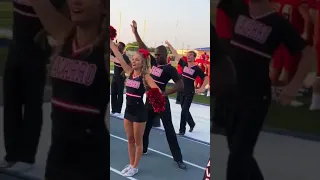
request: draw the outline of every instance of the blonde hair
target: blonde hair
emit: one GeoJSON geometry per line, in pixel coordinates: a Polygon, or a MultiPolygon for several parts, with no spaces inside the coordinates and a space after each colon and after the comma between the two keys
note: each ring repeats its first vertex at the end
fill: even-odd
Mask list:
{"type": "MultiPolygon", "coordinates": [[[[150,88],[147,83],[145,79],[145,76],[150,74],[150,66],[151,68],[150,61],[150,57],[149,55],[146,59],[143,54],[137,52],[140,56],[142,60],[141,75],[144,87],[146,91],[150,89],[150,88]]],[[[134,71],[133,69],[132,71],[128,78],[133,75],[134,71]]]]}

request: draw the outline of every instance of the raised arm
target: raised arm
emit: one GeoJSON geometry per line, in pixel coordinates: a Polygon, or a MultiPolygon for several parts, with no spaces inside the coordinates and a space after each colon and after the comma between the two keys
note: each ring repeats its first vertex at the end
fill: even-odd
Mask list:
{"type": "Polygon", "coordinates": [[[139,34],[137,29],[137,25],[136,21],[133,20],[131,25],[132,31],[135,37],[137,43],[139,47],[139,48],[148,49],[147,47],[142,40],[139,34]]]}
{"type": "Polygon", "coordinates": [[[119,62],[121,66],[126,74],[130,74],[132,72],[132,68],[127,64],[122,55],[118,49],[118,48],[112,40],[110,40],[110,48],[119,62]]]}
{"type": "Polygon", "coordinates": [[[176,52],[176,48],[175,50],[174,47],[167,41],[165,41],[166,46],[167,45],[174,56],[175,58],[175,60],[179,60],[183,57],[180,55],[179,55],[177,51],[176,52]]]}
{"type": "Polygon", "coordinates": [[[68,19],[61,13],[51,4],[49,0],[30,0],[30,2],[44,27],[45,30],[59,43],[63,43],[66,37],[70,32],[74,25],[71,20],[68,19]]]}

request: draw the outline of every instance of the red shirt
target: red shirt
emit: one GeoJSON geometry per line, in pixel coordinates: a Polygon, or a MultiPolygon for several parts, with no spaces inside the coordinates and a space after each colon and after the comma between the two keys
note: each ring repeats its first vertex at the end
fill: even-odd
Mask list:
{"type": "MultiPolygon", "coordinates": [[[[181,66],[178,64],[177,66],[177,70],[179,74],[182,74],[183,70],[181,66]]],[[[187,61],[187,57],[183,56],[181,59],[185,61],[186,63],[187,61]]]]}
{"type": "Polygon", "coordinates": [[[290,22],[300,34],[302,34],[304,30],[304,20],[300,12],[299,13],[299,8],[302,4],[306,3],[307,5],[308,1],[309,0],[275,0],[271,1],[274,3],[276,9],[282,16],[290,21],[290,22]]]}
{"type": "Polygon", "coordinates": [[[200,59],[196,59],[195,62],[200,68],[203,72],[205,72],[205,68],[204,64],[206,64],[206,60],[200,59]]]}
{"type": "Polygon", "coordinates": [[[316,9],[316,6],[317,0],[308,0],[308,5],[310,9],[316,9]]]}
{"type": "MultiPolygon", "coordinates": [[[[216,15],[216,31],[219,38],[226,39],[231,39],[232,29],[232,22],[231,20],[223,10],[219,8],[217,8],[216,15]]],[[[245,3],[248,4],[249,0],[244,0],[245,3]]]]}

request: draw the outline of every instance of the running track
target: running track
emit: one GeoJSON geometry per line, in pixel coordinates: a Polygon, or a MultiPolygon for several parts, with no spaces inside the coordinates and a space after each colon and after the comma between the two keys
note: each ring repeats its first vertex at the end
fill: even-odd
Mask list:
{"type": "MultiPolygon", "coordinates": [[[[127,156],[127,147],[125,133],[124,133],[122,120],[111,118],[111,149],[110,147],[111,164],[110,170],[111,176],[110,180],[124,180],[128,179],[133,180],[178,180],[189,179],[196,180],[201,179],[204,173],[204,167],[206,166],[210,151],[210,146],[179,137],[179,141],[185,161],[187,164],[188,169],[184,171],[178,169],[176,164],[172,159],[166,140],[165,135],[162,131],[157,130],[153,130],[150,135],[150,149],[148,154],[144,156],[141,161],[140,172],[135,178],[127,178],[120,175],[119,171],[121,171],[128,161],[127,156]]],[[[45,103],[43,107],[44,113],[44,119],[42,132],[36,160],[36,167],[32,170],[24,174],[40,179],[43,179],[44,175],[44,170],[48,149],[50,145],[50,132],[51,122],[50,115],[51,109],[49,103],[45,103]]],[[[0,146],[0,158],[4,157],[3,133],[0,133],[0,137],[1,141],[0,146]]],[[[0,118],[0,129],[3,129],[3,125],[2,118],[0,118]]],[[[0,111],[0,117],[3,117],[3,109],[1,106],[0,111]]],[[[0,172],[0,179],[6,180],[0,172]]]]}
{"type": "Polygon", "coordinates": [[[166,139],[166,137],[163,131],[152,129],[150,136],[150,141],[149,150],[147,155],[143,155],[139,169],[139,173],[133,178],[128,178],[121,176],[120,172],[128,162],[127,142],[123,126],[123,120],[112,116],[110,125],[111,133],[110,153],[111,160],[110,162],[111,180],[123,180],[127,179],[136,180],[185,180],[183,179],[197,180],[201,179],[204,174],[204,170],[207,163],[210,151],[210,146],[197,142],[183,138],[178,137],[178,139],[184,160],[187,166],[187,170],[182,170],[178,169],[176,164],[173,160],[166,139]]]}

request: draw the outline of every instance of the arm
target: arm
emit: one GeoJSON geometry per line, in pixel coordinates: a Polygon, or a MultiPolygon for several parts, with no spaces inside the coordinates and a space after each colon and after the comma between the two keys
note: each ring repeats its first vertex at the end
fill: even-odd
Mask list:
{"type": "Polygon", "coordinates": [[[182,57],[183,56],[179,55],[177,51],[176,52],[176,48],[175,50],[174,47],[167,41],[165,41],[166,46],[167,45],[174,56],[175,58],[175,60],[181,59],[182,57]]]}
{"type": "Polygon", "coordinates": [[[311,23],[310,22],[311,19],[309,11],[308,4],[306,3],[304,3],[299,6],[299,11],[302,16],[304,20],[304,31],[303,35],[306,40],[308,38],[313,35],[310,35],[309,32],[311,23]]]}
{"type": "Polygon", "coordinates": [[[145,78],[145,80],[149,87],[153,89],[154,88],[160,89],[159,90],[161,93],[161,90],[157,85],[149,74],[146,74],[144,78],[145,78]]]}
{"type": "Polygon", "coordinates": [[[110,47],[116,58],[119,62],[121,66],[126,74],[130,74],[132,72],[132,68],[127,64],[122,55],[119,51],[117,46],[114,44],[112,40],[110,40],[110,47]]]}
{"type": "Polygon", "coordinates": [[[298,91],[301,87],[306,76],[310,69],[310,65],[313,60],[310,54],[312,54],[312,49],[307,47],[307,42],[303,40],[299,34],[293,27],[290,23],[284,20],[281,22],[282,28],[282,34],[280,34],[282,38],[282,42],[287,48],[291,54],[292,55],[294,55],[298,53],[302,53],[302,57],[299,66],[295,75],[291,81],[283,90],[280,99],[287,101],[285,102],[281,102],[284,104],[289,103],[289,99],[283,97],[294,97],[298,91]]]}
{"type": "Polygon", "coordinates": [[[208,78],[200,68],[197,68],[197,72],[199,77],[203,80],[204,80],[203,84],[202,85],[197,91],[198,92],[204,92],[205,88],[205,87],[208,83],[208,78]]]}
{"type": "Polygon", "coordinates": [[[74,24],[61,13],[51,4],[49,0],[30,0],[30,2],[44,27],[45,30],[56,40],[60,43],[63,43],[66,37],[70,32],[74,26],[74,24]]]}
{"type": "Polygon", "coordinates": [[[131,29],[132,27],[132,31],[134,35],[136,40],[139,47],[140,48],[148,49],[147,47],[142,40],[139,34],[137,29],[137,25],[136,21],[133,20],[132,22],[131,29]]]}
{"type": "Polygon", "coordinates": [[[177,71],[174,67],[171,66],[170,72],[171,78],[175,83],[173,87],[171,88],[167,88],[165,92],[166,97],[167,96],[175,93],[178,91],[182,91],[184,87],[184,85],[177,71]]]}

